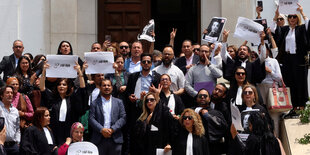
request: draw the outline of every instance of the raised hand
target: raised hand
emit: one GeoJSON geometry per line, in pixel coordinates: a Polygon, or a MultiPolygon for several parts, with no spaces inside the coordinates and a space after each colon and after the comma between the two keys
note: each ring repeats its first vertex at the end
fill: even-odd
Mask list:
{"type": "Polygon", "coordinates": [[[174,40],[174,39],[176,35],[177,29],[175,28],[173,28],[172,32],[170,34],[170,39],[174,40]]]}

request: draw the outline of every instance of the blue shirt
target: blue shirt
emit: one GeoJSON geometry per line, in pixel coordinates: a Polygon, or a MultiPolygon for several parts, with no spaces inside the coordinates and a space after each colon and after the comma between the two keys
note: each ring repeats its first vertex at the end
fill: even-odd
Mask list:
{"type": "Polygon", "coordinates": [[[151,86],[152,80],[152,72],[151,70],[147,76],[143,76],[141,72],[140,71],[141,85],[141,92],[145,91],[147,94],[150,86],[151,86]]]}
{"type": "Polygon", "coordinates": [[[102,127],[106,128],[110,128],[111,126],[111,115],[112,101],[112,97],[111,95],[109,100],[107,100],[103,97],[101,96],[102,101],[102,105],[104,117],[104,126],[102,127]]]}

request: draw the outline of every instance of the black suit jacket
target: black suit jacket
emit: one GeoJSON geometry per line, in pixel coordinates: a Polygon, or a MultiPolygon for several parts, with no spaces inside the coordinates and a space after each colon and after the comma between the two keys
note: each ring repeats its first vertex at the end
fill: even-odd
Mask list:
{"type": "Polygon", "coordinates": [[[0,75],[3,71],[3,80],[5,81],[7,80],[7,76],[12,76],[15,72],[15,59],[14,54],[9,55],[11,56],[4,56],[0,64],[0,75]]]}
{"type": "MultiPolygon", "coordinates": [[[[174,64],[181,69],[184,75],[187,73],[186,64],[187,66],[186,61],[186,60],[185,56],[178,58],[175,62],[174,64]]],[[[199,56],[194,54],[192,62],[192,64],[197,64],[199,61],[199,56]]]]}
{"type": "MultiPolygon", "coordinates": [[[[125,107],[128,107],[128,111],[126,111],[128,120],[128,125],[134,125],[138,117],[141,115],[142,111],[142,107],[137,105],[136,103],[132,103],[129,99],[129,96],[134,93],[137,81],[140,76],[140,72],[136,72],[131,74],[130,74],[128,78],[128,81],[125,93],[125,97],[126,103],[125,107]]],[[[160,81],[160,74],[154,71],[152,71],[152,84],[157,88],[160,81]]],[[[142,103],[141,101],[140,103],[142,103]]]]}
{"type": "MultiPolygon", "coordinates": [[[[251,62],[247,61],[246,63],[247,81],[254,85],[257,83],[259,83],[264,79],[266,75],[265,68],[265,63],[260,64],[260,59],[255,60],[257,61],[251,62]]],[[[227,60],[226,65],[224,62],[223,65],[223,76],[226,80],[231,81],[234,77],[234,70],[237,68],[235,67],[241,66],[241,61],[237,59],[238,60],[232,60],[232,59],[228,57],[227,60]]]]}

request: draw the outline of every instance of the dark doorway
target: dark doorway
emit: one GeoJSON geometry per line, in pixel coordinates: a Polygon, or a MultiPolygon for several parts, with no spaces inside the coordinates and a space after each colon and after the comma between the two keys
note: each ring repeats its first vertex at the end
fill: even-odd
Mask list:
{"type": "Polygon", "coordinates": [[[177,28],[177,31],[175,41],[175,55],[179,55],[181,50],[182,40],[189,39],[193,41],[193,43],[198,42],[200,43],[200,11],[200,0],[151,0],[151,18],[155,20],[155,30],[156,36],[155,49],[162,51],[164,46],[169,43],[170,37],[170,33],[172,30],[172,28],[177,28]]]}
{"type": "Polygon", "coordinates": [[[137,36],[141,31],[150,18],[150,0],[98,0],[98,42],[103,43],[105,39],[105,35],[111,35],[112,42],[117,42],[126,41],[130,43],[137,40],[137,36]]]}

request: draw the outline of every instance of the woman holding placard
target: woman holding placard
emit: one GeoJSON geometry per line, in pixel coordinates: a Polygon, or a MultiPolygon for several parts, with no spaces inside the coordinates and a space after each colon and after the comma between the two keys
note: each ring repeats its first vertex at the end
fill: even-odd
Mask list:
{"type": "MultiPolygon", "coordinates": [[[[307,52],[309,49],[309,39],[308,41],[309,33],[309,20],[304,14],[302,6],[298,4],[297,10],[301,14],[293,14],[288,15],[288,26],[277,26],[275,30],[271,30],[276,34],[274,36],[276,41],[279,48],[279,53],[277,59],[282,66],[281,68],[284,82],[290,88],[292,104],[294,108],[290,113],[292,115],[296,114],[294,110],[301,108],[304,108],[306,100],[308,102],[307,77],[307,66],[305,66],[305,57],[308,53],[307,52]],[[301,24],[301,19],[300,15],[304,18],[305,24],[301,24]]],[[[279,15],[279,10],[277,9],[275,13],[274,21],[275,23],[279,15]]]]}
{"type": "Polygon", "coordinates": [[[77,63],[74,67],[77,71],[79,77],[79,81],[80,87],[74,90],[73,83],[71,79],[61,78],[63,79],[57,79],[56,86],[55,90],[52,91],[45,87],[46,70],[49,66],[46,62],[43,69],[42,76],[40,80],[40,88],[42,96],[43,106],[45,106],[51,110],[51,127],[55,135],[56,144],[62,144],[65,142],[66,138],[70,136],[70,130],[71,126],[74,122],[78,121],[79,117],[84,114],[84,104],[88,100],[83,97],[87,97],[83,75],[80,69],[80,67],[77,63]]]}

